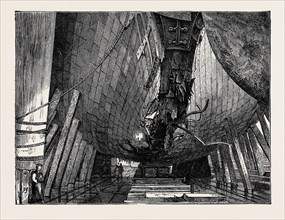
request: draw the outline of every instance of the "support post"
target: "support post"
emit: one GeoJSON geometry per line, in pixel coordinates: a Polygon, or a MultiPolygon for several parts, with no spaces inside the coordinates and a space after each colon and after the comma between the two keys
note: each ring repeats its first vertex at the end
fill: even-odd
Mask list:
{"type": "Polygon", "coordinates": [[[264,152],[261,147],[262,146],[259,146],[258,142],[252,130],[250,129],[247,130],[249,139],[251,145],[256,158],[257,165],[258,167],[259,175],[263,175],[265,173],[265,169],[264,165],[266,161],[264,160],[268,160],[264,153],[264,152]]]}
{"type": "MultiPolygon", "coordinates": [[[[229,171],[230,179],[231,179],[231,183],[236,184],[237,184],[237,180],[235,171],[234,167],[234,163],[233,159],[235,159],[231,157],[230,148],[231,146],[226,147],[222,148],[221,153],[223,159],[224,157],[227,162],[228,167],[229,171]]],[[[224,136],[223,138],[222,136],[222,141],[226,142],[230,142],[228,141],[226,136],[224,136]]]]}
{"type": "Polygon", "coordinates": [[[271,155],[269,146],[266,141],[264,137],[256,125],[255,124],[251,126],[250,129],[252,129],[253,132],[260,145],[269,161],[270,161],[271,155]]]}
{"type": "Polygon", "coordinates": [[[59,127],[57,124],[53,124],[53,125],[46,138],[45,148],[45,152],[46,154],[48,150],[50,145],[58,130],[58,126],[59,127]]]}
{"type": "Polygon", "coordinates": [[[229,172],[228,161],[225,155],[224,150],[221,146],[219,146],[219,150],[221,159],[221,161],[223,169],[223,173],[225,178],[223,178],[223,181],[227,183],[230,182],[231,182],[230,174],[229,172]]]}
{"type": "Polygon", "coordinates": [[[57,87],[55,91],[56,92],[54,92],[52,97],[51,102],[48,108],[48,118],[47,120],[48,122],[52,120],[52,118],[56,111],[58,104],[60,100],[60,96],[62,95],[62,91],[60,91],[57,87]]]}
{"type": "Polygon", "coordinates": [[[246,150],[247,148],[247,154],[249,159],[250,169],[253,170],[257,170],[258,172],[258,167],[255,155],[249,140],[248,135],[249,134],[245,133],[241,135],[243,136],[242,137],[245,144],[246,150]]]}
{"type": "Polygon", "coordinates": [[[267,143],[270,149],[270,142],[271,144],[270,135],[270,130],[266,122],[264,117],[264,113],[259,109],[257,109],[257,114],[259,121],[261,125],[262,131],[266,140],[267,143]]]}
{"type": "Polygon", "coordinates": [[[247,149],[245,143],[245,142],[242,135],[238,135],[238,138],[241,150],[244,160],[246,166],[249,171],[251,167],[250,166],[250,162],[248,156],[247,149]]]}
{"type": "Polygon", "coordinates": [[[75,90],[74,89],[70,106],[68,110],[65,122],[60,135],[59,140],[53,160],[51,168],[48,179],[46,185],[44,194],[45,196],[49,196],[53,182],[55,178],[58,167],[62,154],[67,137],[68,132],[74,115],[77,104],[79,97],[79,91],[75,90]]]}
{"type": "Polygon", "coordinates": [[[90,181],[92,172],[94,168],[93,169],[94,165],[97,151],[94,149],[93,148],[93,152],[92,155],[88,169],[86,180],[87,182],[90,181]]]}
{"type": "Polygon", "coordinates": [[[227,120],[229,129],[228,130],[226,129],[227,134],[231,143],[233,147],[232,150],[233,150],[233,154],[235,158],[236,163],[238,167],[245,190],[247,193],[247,191],[252,189],[251,183],[249,177],[248,171],[245,164],[243,156],[241,151],[240,144],[238,138],[237,131],[236,131],[232,121],[229,117],[227,120]]]}
{"type": "Polygon", "coordinates": [[[61,185],[62,186],[68,186],[69,180],[71,176],[72,172],[76,159],[77,154],[80,146],[80,144],[82,141],[82,134],[78,131],[76,136],[74,144],[71,151],[67,165],[66,170],[64,174],[63,179],[61,185]]]}
{"type": "Polygon", "coordinates": [[[91,145],[87,145],[86,150],[83,161],[80,172],[79,177],[79,181],[80,183],[84,183],[86,180],[86,178],[88,170],[88,166],[90,163],[90,161],[92,156],[93,150],[93,146],[91,145]]]}
{"type": "Polygon", "coordinates": [[[55,180],[55,187],[58,188],[61,186],[61,183],[64,173],[66,170],[67,161],[68,161],[72,146],[73,146],[74,141],[79,124],[79,120],[75,119],[73,119],[72,124],[69,131],[67,140],[65,145],[64,148],[61,160],[59,164],[59,165],[55,180]]]}
{"type": "Polygon", "coordinates": [[[80,144],[79,149],[76,156],[75,163],[73,167],[69,182],[69,183],[74,184],[75,184],[75,182],[79,172],[80,166],[82,164],[82,160],[83,160],[87,144],[86,141],[82,140],[80,144]]]}

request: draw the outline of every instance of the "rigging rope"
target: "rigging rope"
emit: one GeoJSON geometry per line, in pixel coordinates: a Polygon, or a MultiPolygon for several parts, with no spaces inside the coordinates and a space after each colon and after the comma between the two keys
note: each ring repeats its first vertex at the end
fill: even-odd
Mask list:
{"type": "MultiPolygon", "coordinates": [[[[58,100],[73,90],[82,83],[88,78],[94,74],[94,73],[103,63],[109,56],[114,49],[117,44],[122,36],[124,32],[129,26],[133,20],[133,16],[130,21],[129,17],[130,17],[129,13],[127,13],[124,24],[118,35],[116,37],[114,41],[112,46],[110,47],[108,51],[104,56],[98,65],[86,76],[72,87],[65,92],[60,96],[59,97],[44,104],[24,114],[17,117],[16,119],[18,122],[18,120],[27,116],[54,102],[58,100]]],[[[92,63],[91,61],[90,63],[92,63]]]]}

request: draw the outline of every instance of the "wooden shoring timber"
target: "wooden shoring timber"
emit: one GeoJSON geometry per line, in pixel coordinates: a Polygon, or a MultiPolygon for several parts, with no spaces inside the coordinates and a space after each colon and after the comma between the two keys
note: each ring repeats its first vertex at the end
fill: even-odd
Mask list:
{"type": "Polygon", "coordinates": [[[92,158],[91,156],[90,162],[88,168],[86,179],[86,182],[90,181],[94,165],[97,151],[95,150],[97,149],[93,149],[92,158]]]}
{"type": "Polygon", "coordinates": [[[79,149],[80,144],[82,141],[82,133],[81,133],[78,131],[72,148],[67,165],[66,170],[63,177],[62,181],[61,186],[68,186],[69,181],[71,176],[76,159],[77,154],[79,149]]]}
{"type": "Polygon", "coordinates": [[[263,150],[260,145],[260,149],[258,146],[259,145],[257,140],[252,130],[250,129],[248,129],[247,132],[250,143],[255,156],[258,170],[259,174],[259,175],[263,175],[265,171],[264,166],[264,159],[262,158],[266,157],[263,150]],[[263,154],[264,156],[264,157],[262,156],[263,154]]]}
{"type": "Polygon", "coordinates": [[[45,156],[47,152],[48,154],[48,150],[51,143],[54,138],[55,137],[58,130],[58,126],[59,127],[57,124],[53,124],[51,129],[46,137],[45,150],[45,156]]]}
{"type": "MultiPolygon", "coordinates": [[[[233,159],[235,159],[231,157],[230,148],[232,146],[227,146],[229,147],[225,147],[221,148],[221,155],[223,159],[224,157],[227,162],[228,167],[229,171],[230,179],[231,179],[231,183],[237,183],[237,179],[234,167],[234,163],[233,159]]],[[[223,138],[222,136],[222,141],[224,142],[228,142],[228,140],[226,136],[224,136],[223,138]]]]}
{"type": "Polygon", "coordinates": [[[210,154],[207,156],[209,167],[210,165],[211,175],[215,175],[214,170],[212,159],[210,154]]]}
{"type": "Polygon", "coordinates": [[[238,135],[238,139],[240,146],[241,150],[244,160],[245,164],[247,168],[247,170],[250,170],[251,166],[250,168],[250,162],[248,156],[247,149],[245,143],[245,142],[242,135],[238,135]]]}
{"type": "Polygon", "coordinates": [[[54,155],[56,149],[56,145],[54,145],[52,144],[49,149],[47,153],[45,154],[43,168],[43,174],[45,177],[46,182],[47,180],[47,175],[48,177],[47,173],[49,172],[51,165],[52,159],[54,155]]]}
{"type": "Polygon", "coordinates": [[[76,157],[74,165],[72,171],[69,181],[70,184],[75,184],[80,168],[81,165],[84,157],[87,144],[86,141],[82,140],[79,147],[76,157]]]}
{"type": "Polygon", "coordinates": [[[231,119],[232,118],[227,118],[228,125],[228,129],[226,129],[226,132],[231,144],[233,145],[232,150],[238,169],[240,173],[241,177],[245,190],[251,190],[252,188],[251,183],[249,178],[249,174],[243,157],[240,145],[237,132],[231,119]]]}
{"type": "Polygon", "coordinates": [[[66,170],[67,161],[69,160],[69,157],[76,135],[79,125],[79,120],[75,119],[73,119],[72,124],[69,131],[65,146],[63,152],[62,157],[60,161],[58,169],[55,180],[55,187],[58,188],[61,186],[61,183],[64,173],[66,170]]]}
{"type": "Polygon", "coordinates": [[[259,109],[257,109],[257,112],[256,112],[261,126],[263,134],[267,143],[270,149],[270,142],[271,144],[270,140],[271,142],[270,137],[270,130],[266,122],[264,117],[264,113],[259,109]]]}
{"type": "Polygon", "coordinates": [[[270,161],[271,155],[270,148],[268,144],[265,139],[265,138],[256,125],[255,124],[251,126],[250,126],[249,130],[251,129],[253,132],[255,136],[258,141],[258,142],[262,148],[265,154],[269,161],[270,161]]]}
{"type": "Polygon", "coordinates": [[[245,146],[247,150],[247,153],[249,160],[250,169],[253,170],[258,170],[258,166],[257,164],[255,155],[250,142],[248,136],[248,135],[249,134],[246,133],[242,134],[242,137],[244,141],[245,146]]]}
{"type": "Polygon", "coordinates": [[[228,162],[224,152],[224,146],[222,147],[223,146],[219,146],[219,151],[221,159],[222,168],[224,177],[223,180],[223,181],[230,182],[230,180],[231,180],[229,171],[228,162]]]}
{"type": "Polygon", "coordinates": [[[217,150],[216,150],[210,153],[210,155],[212,160],[213,170],[217,180],[222,180],[222,167],[220,167],[220,166],[217,150]]]}
{"type": "Polygon", "coordinates": [[[82,164],[79,176],[79,182],[81,182],[81,183],[86,181],[87,174],[88,170],[88,166],[90,163],[90,161],[92,156],[93,150],[93,146],[91,145],[87,145],[85,154],[83,159],[83,163],[82,164]]]}
{"type": "Polygon", "coordinates": [[[60,100],[61,94],[62,96],[62,91],[57,88],[53,94],[53,95],[50,101],[51,102],[48,107],[48,119],[47,117],[48,124],[52,119],[54,114],[55,114],[58,104],[60,100]]]}
{"type": "Polygon", "coordinates": [[[54,111],[53,115],[52,115],[47,124],[47,130],[48,130],[54,119],[56,117],[57,111],[54,111]]]}
{"type": "Polygon", "coordinates": [[[45,188],[44,196],[50,196],[50,193],[52,185],[54,181],[62,153],[63,152],[68,133],[76,108],[80,93],[76,90],[74,90],[73,93],[70,106],[67,113],[65,122],[64,124],[60,135],[59,140],[54,157],[45,188]]]}

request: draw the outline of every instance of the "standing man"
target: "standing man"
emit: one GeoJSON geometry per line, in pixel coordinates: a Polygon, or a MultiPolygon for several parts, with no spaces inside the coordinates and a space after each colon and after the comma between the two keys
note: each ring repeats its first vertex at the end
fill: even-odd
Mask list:
{"type": "Polygon", "coordinates": [[[44,179],[42,171],[42,164],[36,164],[36,170],[31,173],[32,183],[32,203],[44,203],[43,189],[43,185],[44,179]]]}

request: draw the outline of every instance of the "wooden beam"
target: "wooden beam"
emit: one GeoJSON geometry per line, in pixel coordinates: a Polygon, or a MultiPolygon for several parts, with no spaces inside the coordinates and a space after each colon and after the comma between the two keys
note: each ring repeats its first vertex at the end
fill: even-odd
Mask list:
{"type": "Polygon", "coordinates": [[[228,165],[228,161],[226,156],[225,155],[223,147],[219,146],[219,150],[221,159],[221,163],[223,168],[223,172],[225,179],[223,179],[223,181],[230,182],[231,182],[230,173],[228,165]]]}
{"type": "MultiPolygon", "coordinates": [[[[233,159],[235,159],[231,157],[231,149],[230,151],[231,146],[227,146],[229,147],[224,147],[221,149],[221,153],[222,159],[223,157],[226,161],[228,166],[230,178],[231,179],[231,183],[235,183],[236,185],[237,181],[236,175],[234,167],[234,163],[233,159]]],[[[227,137],[223,136],[225,137],[222,137],[222,141],[227,142],[229,142],[227,138],[227,137]]]]}
{"type": "Polygon", "coordinates": [[[79,182],[81,182],[81,183],[86,181],[87,174],[88,170],[88,166],[90,163],[90,161],[92,156],[93,150],[93,146],[91,145],[87,145],[86,150],[83,161],[80,172],[79,177],[79,182]]]}
{"type": "Polygon", "coordinates": [[[214,172],[217,180],[221,181],[222,179],[222,167],[220,165],[217,151],[217,150],[210,153],[212,161],[213,167],[214,172]]]}
{"type": "Polygon", "coordinates": [[[47,173],[49,172],[51,165],[52,159],[55,153],[56,148],[55,146],[57,145],[51,145],[48,152],[45,155],[43,169],[43,175],[45,176],[45,180],[47,180],[47,173]]]}
{"type": "Polygon", "coordinates": [[[94,168],[93,169],[94,165],[97,151],[94,149],[93,150],[92,157],[91,157],[87,173],[86,180],[86,181],[90,181],[92,172],[94,168]]]}
{"type": "Polygon", "coordinates": [[[245,142],[242,135],[238,135],[238,138],[241,150],[244,160],[246,166],[249,171],[251,167],[250,166],[250,162],[248,156],[247,149],[245,143],[245,142]]]}
{"type": "Polygon", "coordinates": [[[258,142],[262,148],[265,154],[269,161],[270,161],[271,155],[270,149],[265,139],[265,138],[256,125],[255,124],[253,125],[249,128],[250,131],[250,128],[253,132],[255,136],[258,141],[258,142]]]}
{"type": "Polygon", "coordinates": [[[211,175],[215,175],[214,170],[212,159],[210,154],[207,156],[209,167],[210,165],[211,175]]]}
{"type": "Polygon", "coordinates": [[[66,139],[66,144],[65,144],[61,160],[60,161],[54,184],[56,188],[60,188],[62,179],[65,171],[66,169],[67,162],[69,159],[69,157],[75,138],[78,128],[79,124],[79,120],[75,119],[73,119],[72,124],[69,131],[67,141],[66,139]]]}
{"type": "Polygon", "coordinates": [[[48,130],[55,117],[57,113],[57,111],[54,111],[53,115],[52,115],[47,124],[47,130],[48,130]]]}
{"type": "Polygon", "coordinates": [[[50,145],[58,130],[58,126],[59,127],[57,124],[53,124],[53,125],[46,138],[45,149],[45,154],[46,154],[50,145]]]}
{"type": "Polygon", "coordinates": [[[267,124],[264,117],[265,116],[263,112],[259,109],[257,109],[257,114],[259,121],[261,125],[262,131],[269,147],[270,147],[271,140],[270,139],[270,129],[267,124]]]}
{"type": "Polygon", "coordinates": [[[245,146],[247,150],[247,154],[249,159],[250,169],[253,170],[258,170],[258,166],[255,155],[250,142],[248,136],[248,135],[249,134],[246,133],[242,134],[242,136],[245,146]]]}
{"type": "Polygon", "coordinates": [[[237,132],[231,119],[229,118],[227,118],[228,125],[228,129],[226,129],[227,135],[229,137],[230,143],[233,147],[232,148],[236,163],[241,176],[241,177],[245,190],[251,190],[252,188],[251,183],[249,177],[248,171],[246,166],[244,160],[241,150],[240,144],[238,138],[237,132]]]}
{"type": "Polygon", "coordinates": [[[78,131],[76,136],[74,144],[71,151],[67,165],[66,170],[64,174],[63,179],[61,185],[62,186],[68,186],[69,181],[71,176],[76,159],[77,154],[80,146],[80,144],[82,141],[82,134],[78,131]]]}
{"type": "Polygon", "coordinates": [[[262,151],[261,145],[259,148],[258,144],[259,145],[257,140],[251,128],[247,130],[249,140],[252,147],[253,151],[255,155],[256,160],[258,169],[260,175],[263,175],[265,171],[264,166],[264,158],[266,158],[266,157],[263,150],[262,151]],[[263,155],[265,156],[262,156],[263,155]]]}
{"type": "Polygon", "coordinates": [[[45,188],[44,196],[49,196],[53,182],[55,178],[58,167],[62,154],[67,137],[70,126],[74,115],[77,104],[79,97],[79,91],[75,90],[74,89],[70,106],[67,113],[65,122],[60,135],[59,140],[53,160],[51,168],[48,179],[45,188]]]}
{"type": "Polygon", "coordinates": [[[58,104],[60,100],[61,94],[62,96],[62,91],[57,88],[56,88],[55,92],[54,92],[51,100],[50,101],[51,103],[49,104],[48,111],[48,118],[47,120],[48,122],[52,120],[52,118],[56,111],[58,104]]]}
{"type": "Polygon", "coordinates": [[[69,183],[74,184],[78,175],[80,167],[82,163],[82,161],[84,157],[85,152],[87,144],[86,141],[82,141],[80,144],[79,149],[76,156],[75,162],[73,167],[71,177],[70,175],[69,183]]]}

